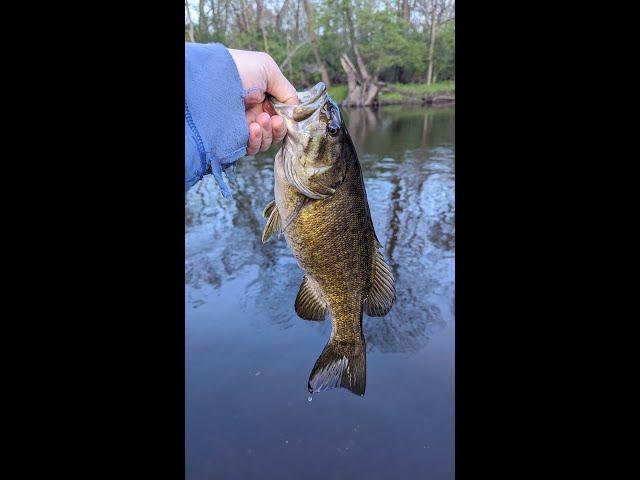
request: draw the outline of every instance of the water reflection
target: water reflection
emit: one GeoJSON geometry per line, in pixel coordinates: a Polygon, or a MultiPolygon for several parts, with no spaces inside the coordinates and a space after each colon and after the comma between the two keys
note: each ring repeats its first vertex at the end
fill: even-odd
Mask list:
{"type": "MultiPolygon", "coordinates": [[[[377,351],[384,353],[415,352],[426,346],[434,332],[453,321],[455,221],[454,196],[454,109],[414,109],[388,107],[383,111],[368,109],[347,110],[345,116],[362,164],[374,225],[396,280],[397,302],[386,317],[364,319],[364,331],[368,352],[377,351]]],[[[221,197],[214,182],[209,177],[188,192],[186,202],[186,280],[190,290],[188,299],[193,309],[207,302],[207,296],[198,296],[198,290],[205,285],[218,289],[222,284],[234,281],[237,295],[243,299],[246,308],[261,312],[262,319],[283,330],[303,321],[296,316],[293,305],[303,275],[282,237],[262,245],[260,237],[264,223],[261,211],[273,197],[273,151],[255,158],[245,159],[238,164],[237,179],[233,186],[234,198],[228,201],[221,197]]],[[[329,336],[330,320],[316,326],[320,335],[329,336]]]]}

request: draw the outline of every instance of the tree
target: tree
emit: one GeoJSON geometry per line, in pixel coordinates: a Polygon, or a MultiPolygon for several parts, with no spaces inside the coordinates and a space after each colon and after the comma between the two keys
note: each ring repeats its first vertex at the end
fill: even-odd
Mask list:
{"type": "Polygon", "coordinates": [[[269,53],[269,48],[267,39],[267,35],[265,29],[263,21],[264,1],[262,0],[256,0],[256,11],[257,25],[262,35],[263,42],[264,46],[264,51],[269,53]]]}
{"type": "Polygon", "coordinates": [[[429,17],[430,29],[428,55],[428,63],[426,79],[426,83],[429,84],[433,83],[434,56],[436,37],[436,29],[442,24],[452,19],[452,17],[444,19],[446,13],[450,13],[452,15],[454,8],[454,1],[442,0],[430,0],[429,17]]]}
{"type": "Polygon", "coordinates": [[[348,106],[359,106],[372,105],[377,103],[377,97],[381,86],[378,81],[377,72],[374,76],[370,76],[360,52],[358,41],[357,42],[352,16],[351,6],[349,0],[343,0],[343,11],[346,21],[348,36],[358,64],[358,70],[354,65],[347,54],[343,53],[340,58],[341,64],[347,75],[348,87],[348,96],[344,103],[348,106]]]}
{"type": "Polygon", "coordinates": [[[278,34],[282,34],[282,24],[284,15],[288,6],[289,0],[284,0],[283,3],[276,16],[275,25],[275,29],[278,34]]]}
{"type": "Polygon", "coordinates": [[[358,2],[355,8],[349,0],[342,0],[342,8],[347,34],[356,62],[357,68],[346,53],[341,56],[341,63],[347,75],[347,80],[351,79],[348,98],[345,103],[349,105],[375,105],[382,86],[381,75],[385,72],[393,78],[399,67],[409,66],[411,70],[420,60],[420,50],[415,47],[419,41],[419,36],[411,24],[391,10],[377,10],[372,7],[374,1],[358,2]]]}
{"type": "Polygon", "coordinates": [[[305,12],[307,17],[308,31],[313,51],[319,71],[320,71],[322,80],[328,88],[331,84],[325,61],[320,56],[317,37],[315,32],[313,8],[311,5],[309,0],[303,0],[305,12]]]}
{"type": "Polygon", "coordinates": [[[205,0],[199,0],[198,8],[199,12],[198,25],[199,35],[202,39],[206,38],[208,32],[207,23],[207,17],[205,13],[205,0]]]}
{"type": "Polygon", "coordinates": [[[409,0],[402,0],[402,16],[408,23],[410,20],[410,7],[409,0]]]}
{"type": "Polygon", "coordinates": [[[190,12],[190,9],[188,1],[189,0],[185,0],[185,9],[188,28],[188,34],[190,42],[195,42],[194,28],[193,23],[190,12]]]}
{"type": "Polygon", "coordinates": [[[322,80],[327,86],[349,83],[348,103],[354,105],[376,104],[378,95],[385,82],[419,82],[454,79],[454,46],[455,46],[454,0],[199,0],[185,0],[185,40],[193,42],[220,42],[230,48],[267,51],[281,67],[291,82],[301,91],[322,80]]]}
{"type": "Polygon", "coordinates": [[[455,24],[452,22],[445,22],[437,36],[434,52],[434,60],[433,83],[438,79],[445,80],[453,80],[455,77],[455,24]]]}

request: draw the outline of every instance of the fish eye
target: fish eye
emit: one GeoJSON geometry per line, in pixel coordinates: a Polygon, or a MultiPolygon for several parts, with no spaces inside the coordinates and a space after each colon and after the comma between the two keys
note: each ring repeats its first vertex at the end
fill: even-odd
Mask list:
{"type": "Polygon", "coordinates": [[[336,136],[339,132],[340,129],[330,123],[327,127],[327,129],[328,133],[332,136],[336,136]]]}

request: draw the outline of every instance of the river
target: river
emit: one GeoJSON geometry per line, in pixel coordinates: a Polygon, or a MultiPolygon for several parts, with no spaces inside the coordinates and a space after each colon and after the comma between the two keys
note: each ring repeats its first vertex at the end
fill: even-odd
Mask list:
{"type": "Polygon", "coordinates": [[[273,151],[239,160],[233,200],[224,200],[210,176],[189,191],[186,200],[186,475],[189,480],[212,479],[454,479],[455,204],[454,193],[455,154],[454,107],[431,108],[393,106],[343,111],[362,164],[373,223],[397,282],[397,302],[386,317],[363,319],[367,349],[367,395],[359,397],[342,388],[315,393],[309,402],[308,376],[331,331],[330,321],[310,322],[297,318],[293,305],[303,275],[282,237],[262,245],[263,208],[273,197],[273,151]]]}

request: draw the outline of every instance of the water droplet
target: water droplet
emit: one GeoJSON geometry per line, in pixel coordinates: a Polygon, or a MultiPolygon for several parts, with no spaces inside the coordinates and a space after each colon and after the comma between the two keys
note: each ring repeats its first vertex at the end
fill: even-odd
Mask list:
{"type": "Polygon", "coordinates": [[[308,398],[308,402],[311,402],[313,398],[311,397],[313,396],[309,396],[308,398]]]}

